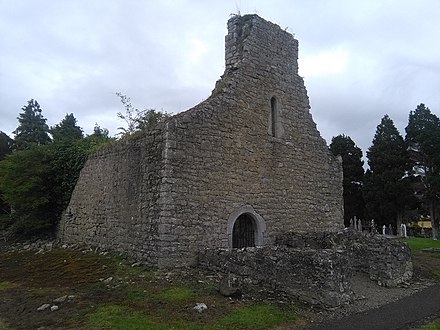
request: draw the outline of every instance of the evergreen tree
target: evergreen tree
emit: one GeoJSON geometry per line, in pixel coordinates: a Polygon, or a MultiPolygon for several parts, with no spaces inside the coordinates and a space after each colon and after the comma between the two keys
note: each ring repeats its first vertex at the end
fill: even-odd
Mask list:
{"type": "Polygon", "coordinates": [[[352,139],[348,136],[342,135],[338,135],[332,139],[330,146],[330,151],[335,155],[339,155],[342,157],[343,175],[343,187],[344,209],[344,223],[346,227],[348,227],[351,219],[355,217],[358,219],[363,219],[365,214],[365,205],[362,192],[363,188],[364,174],[362,156],[362,150],[356,146],[352,139]]]}
{"type": "Polygon", "coordinates": [[[7,134],[2,131],[0,131],[0,161],[4,159],[6,156],[7,155],[11,153],[13,148],[13,141],[7,134]]]}
{"type": "Polygon", "coordinates": [[[367,152],[368,162],[370,168],[365,175],[365,184],[364,195],[367,211],[370,217],[375,219],[377,224],[392,224],[394,228],[400,229],[405,209],[414,205],[414,197],[410,182],[406,179],[409,159],[404,141],[393,122],[387,114],[382,119],[376,130],[372,145],[367,152]]]}
{"type": "Polygon", "coordinates": [[[440,180],[440,120],[435,114],[431,113],[430,109],[422,103],[416,107],[415,111],[410,111],[408,125],[406,128],[406,136],[405,140],[407,144],[411,160],[411,171],[412,175],[420,179],[422,189],[421,193],[423,202],[429,210],[433,229],[432,234],[434,239],[439,239],[439,222],[440,180]]]}
{"type": "Polygon", "coordinates": [[[59,142],[70,143],[76,140],[83,138],[83,132],[80,127],[76,125],[77,121],[73,114],[66,114],[65,118],[58,124],[51,128],[50,133],[52,134],[54,142],[59,142]]]}
{"type": "Polygon", "coordinates": [[[108,136],[109,132],[108,129],[104,128],[102,128],[96,123],[95,122],[94,131],[92,135],[93,136],[97,138],[101,138],[106,139],[110,138],[108,136]]]}
{"type": "Polygon", "coordinates": [[[13,133],[15,134],[15,145],[18,150],[28,149],[33,145],[42,145],[50,143],[51,140],[48,134],[49,128],[46,123],[46,119],[41,115],[42,111],[39,104],[36,100],[31,99],[26,106],[22,108],[23,112],[19,114],[18,121],[19,121],[19,125],[13,133]]]}

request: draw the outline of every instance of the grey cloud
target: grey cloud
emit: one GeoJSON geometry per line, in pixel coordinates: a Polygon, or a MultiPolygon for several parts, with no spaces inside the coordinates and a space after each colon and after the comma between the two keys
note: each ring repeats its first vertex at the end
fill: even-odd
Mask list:
{"type": "Polygon", "coordinates": [[[438,60],[440,53],[437,38],[440,22],[440,2],[433,0],[420,1],[402,0],[360,2],[347,0],[287,1],[175,1],[148,2],[142,1],[80,1],[21,0],[0,2],[0,101],[1,129],[9,133],[15,129],[20,108],[32,97],[38,100],[50,125],[57,123],[68,113],[73,112],[86,132],[90,133],[95,121],[115,133],[120,124],[115,114],[123,109],[114,93],[119,91],[131,97],[134,105],[140,108],[154,108],[173,113],[187,109],[208,97],[224,67],[224,37],[226,33],[226,22],[231,13],[256,13],[287,29],[299,39],[301,59],[340,48],[348,54],[345,71],[339,73],[304,77],[312,107],[311,112],[323,136],[330,142],[332,137],[343,133],[351,136],[364,152],[370,146],[376,126],[385,113],[389,114],[403,135],[409,111],[422,101],[436,113],[440,113],[440,68],[438,60]]]}

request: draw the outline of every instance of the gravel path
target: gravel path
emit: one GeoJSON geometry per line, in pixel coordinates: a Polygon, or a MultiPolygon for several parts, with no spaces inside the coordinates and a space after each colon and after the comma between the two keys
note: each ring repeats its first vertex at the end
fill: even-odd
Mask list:
{"type": "Polygon", "coordinates": [[[437,284],[405,297],[377,308],[372,309],[336,320],[319,324],[309,328],[310,330],[315,329],[338,330],[350,330],[354,329],[361,330],[368,330],[372,329],[377,330],[409,329],[414,324],[421,320],[434,316],[440,315],[440,284],[437,284]]]}
{"type": "MultiPolygon", "coordinates": [[[[329,326],[341,319],[353,318],[357,315],[365,314],[370,315],[380,314],[379,312],[386,306],[415,295],[423,291],[428,288],[434,288],[438,291],[440,287],[432,280],[424,278],[416,278],[409,284],[402,285],[394,288],[390,288],[378,286],[375,282],[370,280],[367,275],[357,273],[352,280],[352,288],[355,294],[355,301],[348,305],[342,307],[329,310],[312,310],[309,312],[305,311],[305,316],[312,320],[312,325],[307,329],[334,329],[329,326]]],[[[428,315],[418,317],[420,319],[428,315]]],[[[373,326],[368,329],[376,329],[373,326]]],[[[359,330],[362,328],[354,327],[359,330]]],[[[438,295],[440,298],[440,291],[438,295]]]]}

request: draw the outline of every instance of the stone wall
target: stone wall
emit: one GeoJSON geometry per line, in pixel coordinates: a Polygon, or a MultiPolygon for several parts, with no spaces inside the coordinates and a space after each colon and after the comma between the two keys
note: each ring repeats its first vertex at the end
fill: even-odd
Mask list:
{"type": "Polygon", "coordinates": [[[175,115],[153,133],[135,143],[112,147],[91,157],[84,168],[61,226],[61,238],[67,241],[81,241],[126,251],[161,267],[196,264],[199,249],[231,247],[231,229],[240,213],[247,212],[259,224],[257,236],[262,238],[258,245],[272,245],[277,235],[287,231],[305,232],[319,230],[329,232],[340,230],[343,225],[341,160],[330,155],[327,145],[320,135],[309,111],[309,102],[303,80],[297,73],[298,43],[291,34],[255,15],[233,16],[229,21],[226,42],[226,70],[208,99],[188,111],[175,115]]]}
{"type": "Polygon", "coordinates": [[[201,251],[199,257],[199,266],[207,269],[214,270],[229,276],[233,275],[242,289],[250,290],[249,285],[258,286],[267,290],[278,290],[294,296],[304,301],[329,307],[334,307],[351,301],[353,297],[351,286],[351,280],[353,273],[357,271],[367,273],[377,284],[385,286],[395,286],[412,278],[412,270],[411,253],[408,245],[395,239],[390,239],[377,235],[368,235],[346,231],[337,233],[285,233],[277,238],[277,245],[257,248],[233,249],[206,249],[201,251]]]}
{"type": "Polygon", "coordinates": [[[337,233],[285,233],[277,238],[277,244],[291,248],[308,249],[336,249],[346,251],[350,261],[350,267],[355,271],[359,271],[369,274],[370,279],[376,281],[379,285],[388,286],[395,286],[412,278],[413,270],[410,247],[405,243],[401,242],[395,238],[390,238],[380,235],[355,232],[346,229],[346,231],[337,233]]]}
{"type": "Polygon", "coordinates": [[[102,149],[91,155],[82,171],[71,198],[70,204],[64,213],[58,229],[58,237],[64,242],[86,244],[125,253],[151,264],[157,264],[158,254],[159,206],[161,173],[162,167],[162,136],[156,132],[143,139],[116,144],[102,149]]]}
{"type": "Polygon", "coordinates": [[[238,285],[242,288],[251,285],[266,289],[284,292],[308,303],[334,307],[351,301],[353,294],[351,288],[351,269],[347,255],[343,250],[321,249],[296,249],[283,246],[268,246],[266,247],[226,250],[228,249],[208,249],[201,251],[199,262],[200,267],[218,271],[225,274],[232,274],[238,278],[238,285]]]}

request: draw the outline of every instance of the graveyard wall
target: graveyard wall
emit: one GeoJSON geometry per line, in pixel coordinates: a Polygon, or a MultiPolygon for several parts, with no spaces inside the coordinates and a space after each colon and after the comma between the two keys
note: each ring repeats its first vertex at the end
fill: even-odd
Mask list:
{"type": "Polygon", "coordinates": [[[347,231],[336,233],[287,233],[280,235],[277,239],[277,244],[293,248],[306,249],[338,249],[346,251],[350,261],[350,267],[355,271],[360,271],[369,275],[370,279],[375,281],[380,285],[392,287],[409,280],[413,274],[413,270],[410,247],[405,243],[401,242],[397,239],[375,234],[368,234],[346,230],[347,231]]]}
{"type": "Polygon", "coordinates": [[[328,249],[297,249],[284,246],[266,246],[268,247],[227,250],[228,249],[208,249],[201,251],[199,261],[200,267],[215,270],[226,275],[231,274],[238,278],[238,285],[245,290],[247,285],[256,285],[262,288],[284,292],[308,303],[322,305],[328,307],[335,307],[351,301],[353,297],[350,280],[351,276],[351,268],[348,256],[344,251],[328,249]]]}
{"type": "Polygon", "coordinates": [[[277,237],[276,245],[257,248],[233,249],[209,249],[201,250],[199,257],[199,267],[217,271],[227,276],[232,276],[238,279],[237,285],[246,291],[248,285],[257,285],[264,289],[281,291],[294,296],[309,303],[333,307],[349,302],[353,299],[353,293],[351,287],[351,279],[354,272],[364,272],[379,285],[392,287],[409,280],[412,276],[412,269],[411,252],[408,245],[395,239],[391,239],[378,235],[365,234],[349,231],[334,233],[297,233],[293,232],[285,233],[277,237]]]}

